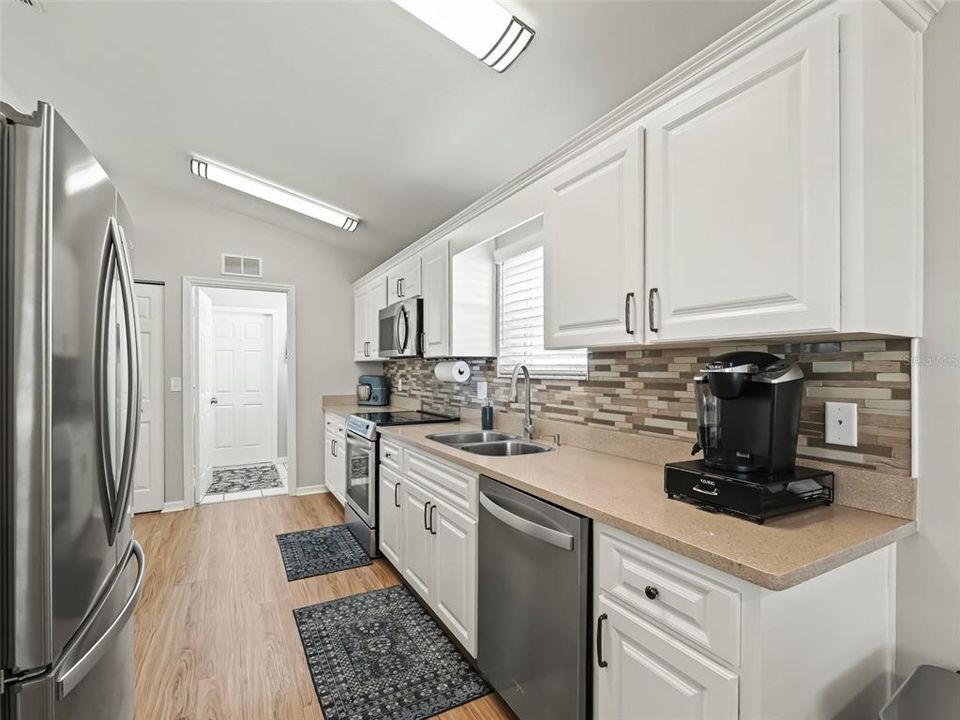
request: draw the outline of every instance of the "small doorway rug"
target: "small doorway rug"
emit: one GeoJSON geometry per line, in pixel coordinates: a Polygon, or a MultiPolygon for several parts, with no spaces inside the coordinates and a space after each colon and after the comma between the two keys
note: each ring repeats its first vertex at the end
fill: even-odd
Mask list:
{"type": "Polygon", "coordinates": [[[247,465],[215,467],[212,470],[212,480],[206,494],[208,495],[274,488],[282,486],[278,469],[274,463],[262,463],[247,465]]]}
{"type": "Polygon", "coordinates": [[[298,580],[310,577],[372,564],[370,558],[344,524],[277,535],[277,539],[284,564],[288,581],[298,580]]]}
{"type": "Polygon", "coordinates": [[[487,694],[491,690],[483,679],[467,662],[430,616],[404,586],[395,586],[293,610],[317,695],[325,720],[420,720],[448,710],[487,694]]]}

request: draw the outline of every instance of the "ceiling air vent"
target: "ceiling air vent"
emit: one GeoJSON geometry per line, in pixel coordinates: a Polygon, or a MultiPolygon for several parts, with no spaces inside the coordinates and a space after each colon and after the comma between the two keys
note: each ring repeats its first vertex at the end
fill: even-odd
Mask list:
{"type": "Polygon", "coordinates": [[[243,256],[228,254],[221,254],[221,274],[226,275],[240,276],[262,278],[262,258],[243,256]]]}

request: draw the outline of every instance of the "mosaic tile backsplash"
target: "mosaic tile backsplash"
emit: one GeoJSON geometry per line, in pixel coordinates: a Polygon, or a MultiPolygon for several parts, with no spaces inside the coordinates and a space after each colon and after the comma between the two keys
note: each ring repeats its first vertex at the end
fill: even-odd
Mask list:
{"type": "MultiPolygon", "coordinates": [[[[910,400],[909,339],[875,339],[756,345],[715,345],[710,347],[591,351],[587,380],[534,379],[532,405],[536,417],[610,429],[614,431],[672,437],[693,442],[696,434],[696,414],[691,380],[711,357],[736,349],[767,351],[797,361],[806,375],[798,452],[799,456],[902,476],[910,475],[910,400]],[[858,448],[827,445],[824,438],[824,401],[856,402],[858,406],[858,448]]],[[[457,413],[461,407],[479,408],[483,403],[476,398],[476,380],[487,379],[489,397],[498,412],[522,413],[522,404],[509,404],[509,378],[497,377],[496,358],[468,360],[473,374],[467,384],[441,383],[432,375],[436,360],[408,359],[384,362],[384,368],[394,395],[421,399],[425,409],[457,413]]]]}

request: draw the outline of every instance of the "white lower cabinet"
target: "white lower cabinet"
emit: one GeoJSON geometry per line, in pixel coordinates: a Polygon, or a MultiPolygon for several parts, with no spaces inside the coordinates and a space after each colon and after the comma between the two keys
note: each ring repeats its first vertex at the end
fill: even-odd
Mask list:
{"type": "Polygon", "coordinates": [[[430,494],[414,482],[407,481],[403,482],[400,493],[402,509],[403,543],[401,571],[407,581],[429,605],[433,604],[433,592],[435,569],[435,558],[433,538],[429,528],[428,514],[430,506],[430,494]]]}
{"type": "Polygon", "coordinates": [[[379,469],[380,551],[401,573],[409,585],[434,612],[447,629],[472,656],[476,656],[477,630],[477,561],[478,523],[476,515],[478,475],[408,448],[393,445],[393,449],[403,454],[396,465],[407,470],[403,474],[380,462],[379,469]]]}
{"type": "Polygon", "coordinates": [[[477,579],[477,521],[438,501],[434,515],[434,533],[436,571],[434,601],[434,609],[448,628],[472,654],[476,655],[477,579]]]}
{"type": "Polygon", "coordinates": [[[595,717],[599,719],[666,720],[736,720],[738,716],[738,674],[711,660],[601,593],[598,600],[595,620],[600,633],[598,646],[602,648],[604,667],[595,664],[595,717]]]}
{"type": "Polygon", "coordinates": [[[787,589],[771,592],[621,531],[595,522],[594,526],[593,683],[594,718],[605,720],[822,720],[875,717],[887,698],[886,684],[893,681],[892,548],[883,549],[787,589]]]}
{"type": "Polygon", "coordinates": [[[326,443],[324,469],[326,487],[343,506],[345,500],[345,477],[346,473],[345,454],[346,449],[342,438],[327,432],[326,437],[326,443]]]}
{"type": "Polygon", "coordinates": [[[378,526],[378,536],[379,548],[383,555],[397,568],[402,568],[403,546],[403,521],[401,493],[403,483],[401,476],[381,463],[379,470],[378,511],[379,515],[378,526]]]}

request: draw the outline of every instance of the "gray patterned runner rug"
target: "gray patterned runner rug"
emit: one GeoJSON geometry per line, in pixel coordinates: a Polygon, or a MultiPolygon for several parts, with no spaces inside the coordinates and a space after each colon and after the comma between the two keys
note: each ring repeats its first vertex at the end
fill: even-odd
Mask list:
{"type": "Polygon", "coordinates": [[[371,564],[371,559],[350,532],[346,525],[336,525],[314,529],[277,535],[277,539],[284,564],[288,581],[298,580],[310,577],[371,564]]]}
{"type": "Polygon", "coordinates": [[[401,585],[296,609],[294,613],[319,702],[326,720],[417,720],[430,717],[487,694],[490,688],[405,587],[401,585]]]}

